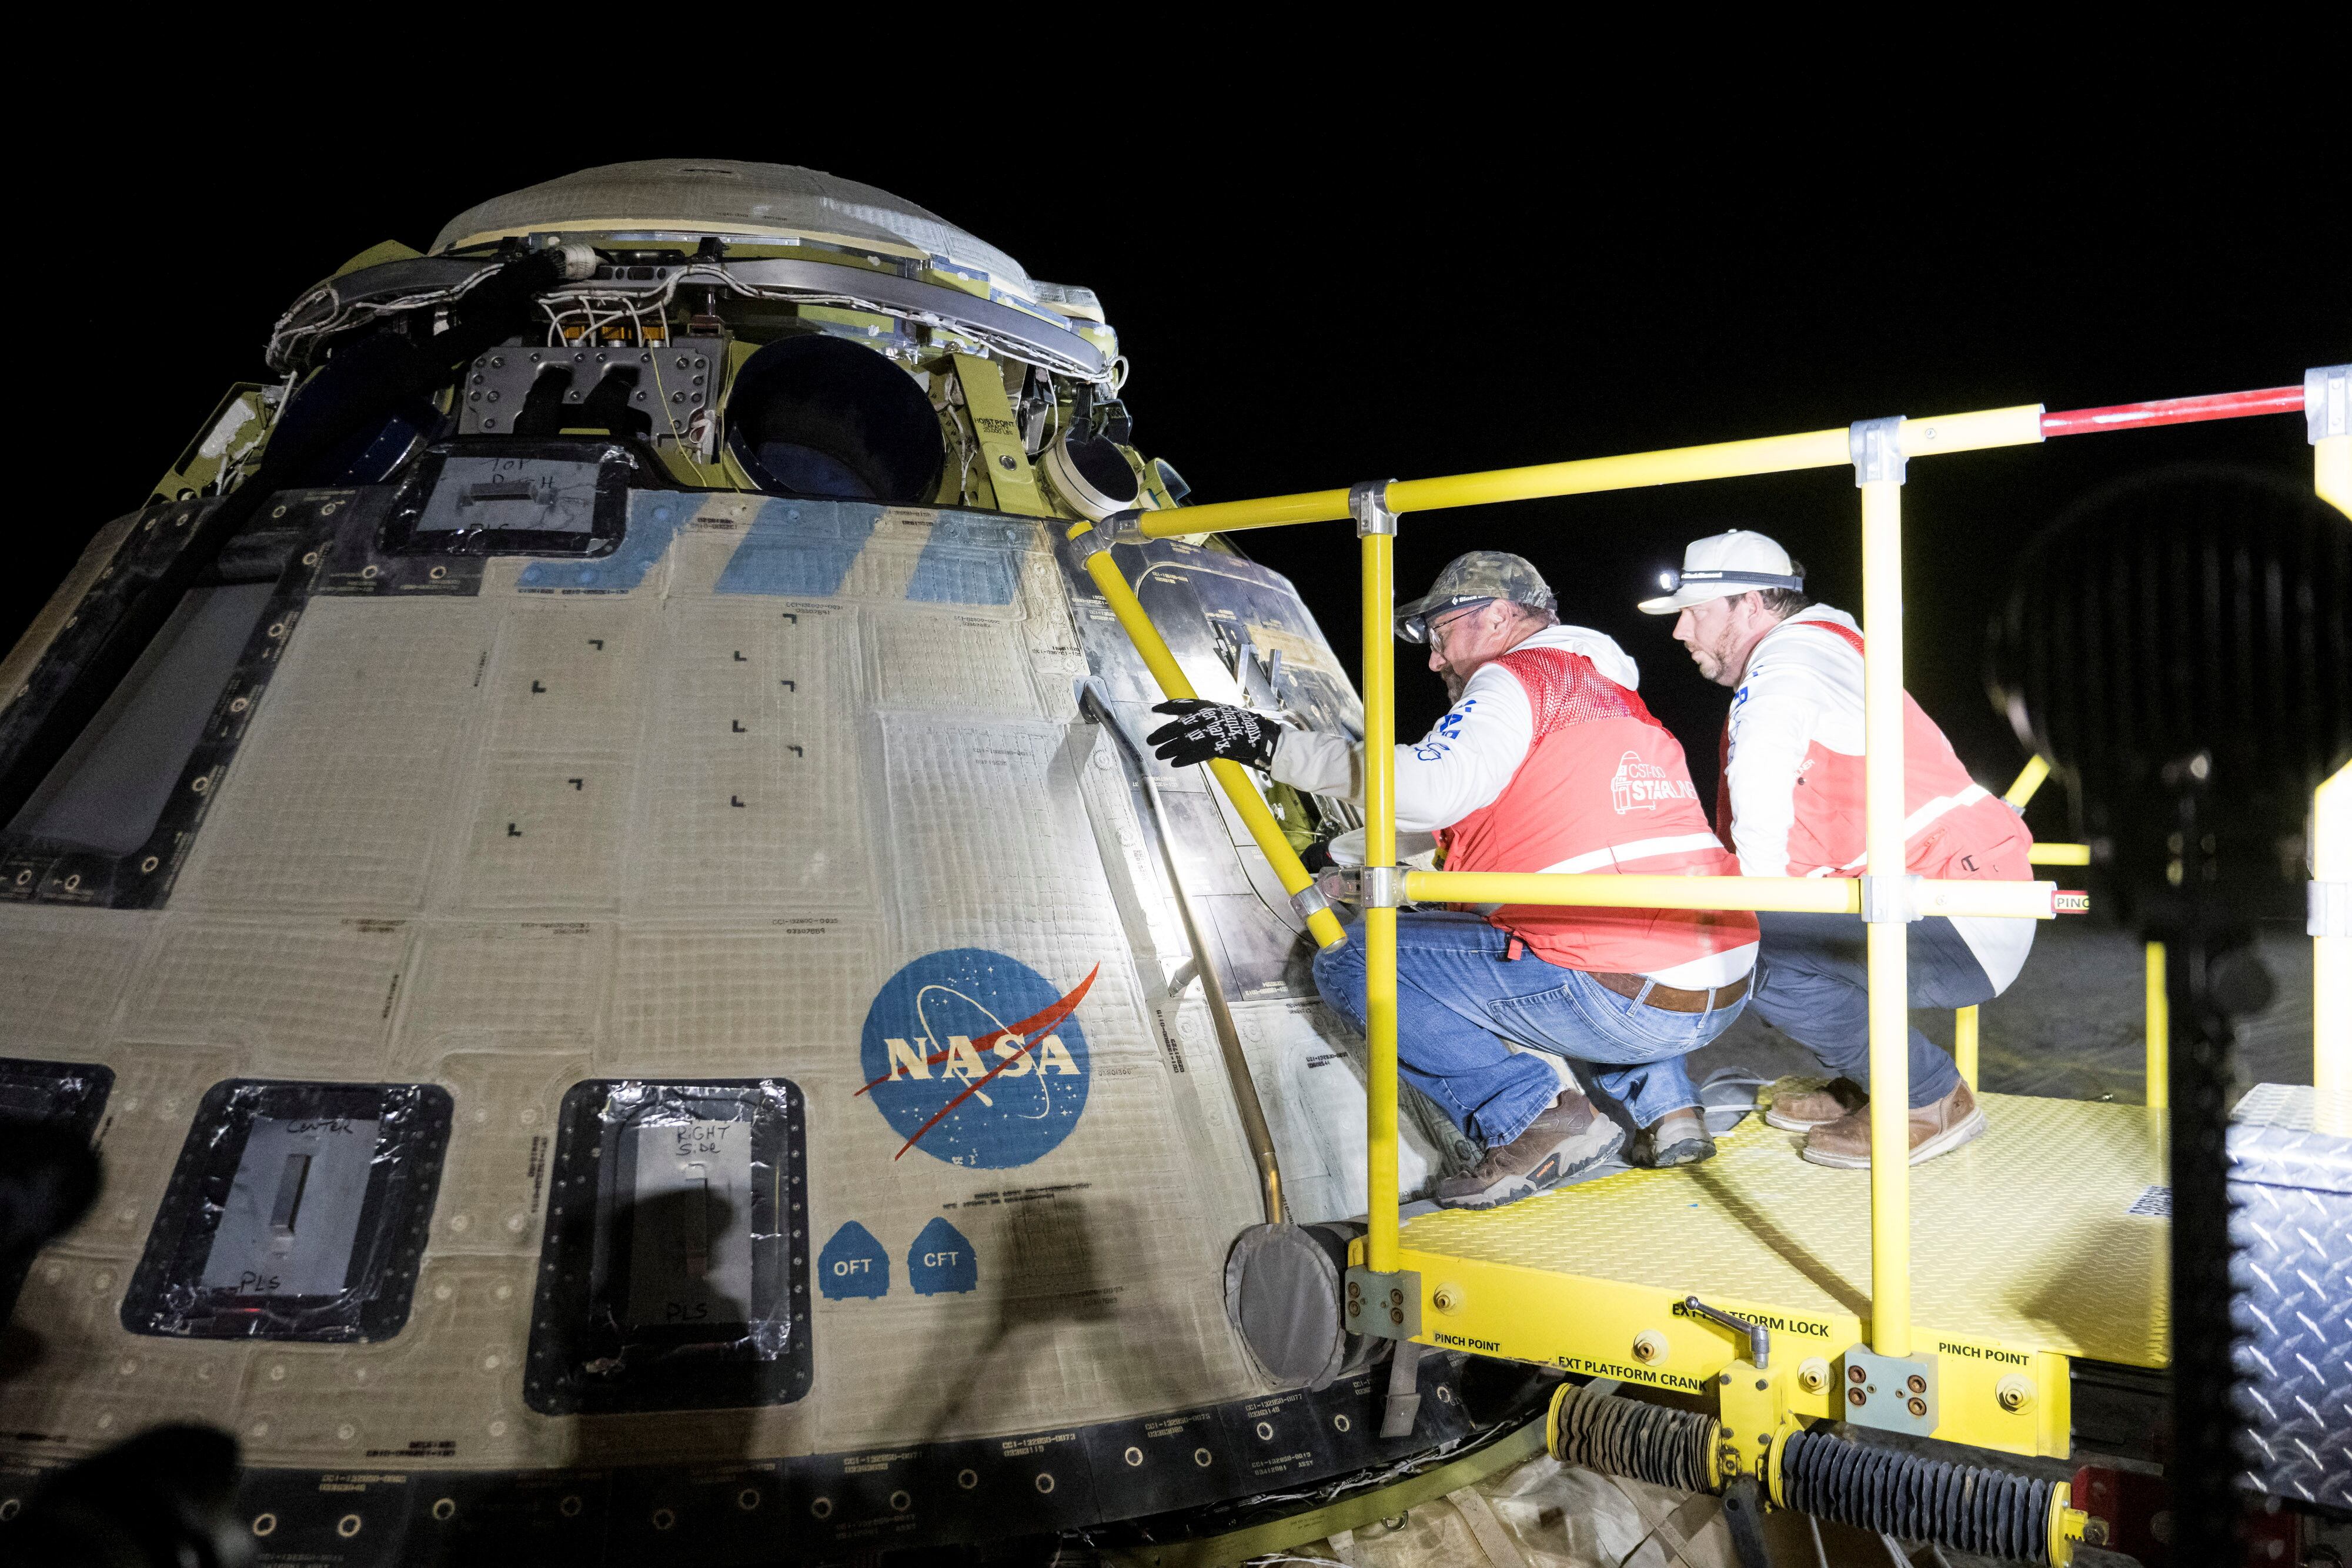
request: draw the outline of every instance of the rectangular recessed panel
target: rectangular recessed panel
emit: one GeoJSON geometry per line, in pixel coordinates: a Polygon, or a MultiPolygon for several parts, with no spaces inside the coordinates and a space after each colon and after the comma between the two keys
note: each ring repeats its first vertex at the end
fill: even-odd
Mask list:
{"type": "Polygon", "coordinates": [[[252,1124],[199,1281],[206,1288],[228,1288],[246,1295],[330,1295],[343,1289],[376,1145],[378,1122],[335,1117],[299,1120],[259,1116],[252,1124]]]}
{"type": "Polygon", "coordinates": [[[594,1081],[575,1085],[563,1101],[531,1327],[526,1399],[543,1415],[752,1407],[789,1404],[807,1393],[813,1374],[804,1100],[790,1080],[769,1077],[725,1082],[594,1081]]]}
{"type": "Polygon", "coordinates": [[[171,1181],[119,1312],[123,1329],[139,1335],[344,1343],[391,1339],[405,1324],[439,1184],[451,1121],[452,1097],[437,1085],[233,1080],[215,1084],[194,1110],[171,1181]]]}
{"type": "MultiPolygon", "coordinates": [[[[1912,1319],[1925,1329],[2143,1367],[2167,1364],[2168,1222],[2128,1212],[2148,1187],[2166,1181],[2162,1116],[2136,1106],[1982,1094],[1989,1132],[1958,1150],[1912,1169],[1912,1319]]],[[[1751,1120],[1720,1140],[1716,1159],[1667,1171],[1637,1170],[1487,1211],[1449,1210],[1409,1221],[1400,1241],[1406,1251],[1727,1297],[1807,1312],[1869,1315],[1871,1227],[1868,1173],[1817,1166],[1798,1157],[1799,1137],[1751,1120]]]]}
{"type": "Polygon", "coordinates": [[[635,1127],[635,1187],[626,1322],[633,1327],[747,1322],[751,1315],[751,1129],[749,1123],[689,1118],[635,1127]]]}

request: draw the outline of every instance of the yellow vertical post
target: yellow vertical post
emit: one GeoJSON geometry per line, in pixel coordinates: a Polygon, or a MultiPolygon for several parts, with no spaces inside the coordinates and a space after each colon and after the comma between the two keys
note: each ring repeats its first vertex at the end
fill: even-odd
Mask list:
{"type": "Polygon", "coordinates": [[[1851,442],[1863,509],[1865,762],[1865,895],[1870,1083],[1872,1272],[1870,1317],[1872,1348],[1882,1356],[1910,1354],[1907,942],[1905,841],[1905,787],[1901,524],[1902,420],[1863,421],[1853,428],[1851,442]]]}
{"type": "Polygon", "coordinates": [[[1973,1093],[1979,1086],[1979,1007],[1970,1006],[1957,1009],[1955,1019],[1954,1052],[1955,1064],[1961,1079],[1973,1093]]]}
{"type": "MultiPolygon", "coordinates": [[[[1198,695],[1090,522],[1081,522],[1069,528],[1066,536],[1080,550],[1086,569],[1166,696],[1176,700],[1198,695]]],[[[1220,758],[1209,763],[1211,773],[1226,795],[1287,893],[1296,897],[1314,883],[1259,791],[1240,764],[1220,758]]],[[[1305,919],[1318,946],[1331,946],[1343,939],[1343,930],[1335,914],[1318,904],[1311,906],[1305,919]]]]}
{"type": "MultiPolygon", "coordinates": [[[[2318,1131],[2352,1137],[2352,766],[2325,780],[2314,796],[2308,930],[2314,941],[2315,1126],[2318,1131]]],[[[2306,371],[2305,402],[2308,437],[2315,449],[2315,489],[2318,496],[2352,518],[2352,363],[2306,371]]]]}
{"type": "Polygon", "coordinates": [[[2314,943],[2315,1129],[2338,1136],[2352,1136],[2352,766],[2347,766],[2325,782],[2315,794],[2310,928],[2314,943]]]}
{"type": "Polygon", "coordinates": [[[1349,499],[1361,540],[1362,680],[1366,835],[1364,925],[1366,982],[1368,1182],[1367,1266],[1375,1272],[1391,1272],[1398,1268],[1399,1228],[1396,904],[1402,897],[1402,877],[1395,868],[1395,707],[1393,558],[1395,515],[1386,507],[1386,484],[1358,486],[1349,499]]]}
{"type": "Polygon", "coordinates": [[[2168,1108],[2168,1059],[2169,1028],[2166,946],[2161,941],[2146,943],[2144,975],[2145,997],[2145,1066],[2144,1102],[2150,1109],[2168,1108]]]}

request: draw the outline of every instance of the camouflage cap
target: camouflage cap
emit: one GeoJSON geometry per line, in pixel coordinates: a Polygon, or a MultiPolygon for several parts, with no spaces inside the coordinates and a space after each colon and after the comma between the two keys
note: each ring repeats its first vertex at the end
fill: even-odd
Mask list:
{"type": "Polygon", "coordinates": [[[1443,570],[1427,593],[1398,608],[1394,629],[1400,640],[1423,644],[1428,638],[1428,621],[1452,608],[1503,600],[1544,612],[1556,610],[1556,599],[1534,565],[1517,554],[1495,550],[1474,550],[1456,558],[1443,570]]]}

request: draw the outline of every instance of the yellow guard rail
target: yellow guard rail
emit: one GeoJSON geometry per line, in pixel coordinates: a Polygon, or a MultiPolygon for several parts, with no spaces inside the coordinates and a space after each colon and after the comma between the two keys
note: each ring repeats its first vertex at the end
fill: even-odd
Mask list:
{"type": "MultiPolygon", "coordinates": [[[[1904,873],[1901,496],[1907,458],[2039,443],[2047,435],[2304,409],[2310,421],[2318,495],[2352,515],[2352,440],[2343,412],[2352,368],[2310,371],[2303,387],[2052,414],[2035,404],[1923,419],[1877,419],[1835,430],[1150,512],[1133,520],[1148,538],[1355,518],[1361,537],[1367,886],[1387,889],[1365,906],[1368,1056],[1368,1269],[1385,1275],[1398,1269],[1395,905],[1402,900],[1862,912],[1866,915],[1872,1097],[1870,1344],[1884,1357],[1910,1354],[1906,921],[1916,913],[2047,918],[2056,912],[2053,883],[1917,882],[1904,873]],[[1395,863],[1393,540],[1398,515],[1407,512],[1851,465],[1861,494],[1864,577],[1866,862],[1863,879],[1673,878],[1548,873],[1478,874],[1405,872],[1395,863]]],[[[2352,936],[2325,931],[2315,894],[2315,1077],[2320,1127],[2352,1135],[2352,936]]],[[[1194,694],[1089,522],[1069,529],[1092,577],[1170,697],[1194,694]]],[[[2315,878],[2352,903],[2352,768],[2325,784],[2315,802],[2315,878]]],[[[1288,891],[1299,895],[1312,882],[1241,768],[1222,760],[1211,766],[1288,891]]],[[[1323,946],[1345,938],[1336,917],[1309,900],[1308,925],[1323,946]]],[[[2086,863],[2071,853],[2037,856],[2041,863],[2086,863]]],[[[2030,795],[2039,775],[2011,787],[2030,795]]],[[[2160,1062],[2151,1037],[2150,1071],[2160,1062]]]]}

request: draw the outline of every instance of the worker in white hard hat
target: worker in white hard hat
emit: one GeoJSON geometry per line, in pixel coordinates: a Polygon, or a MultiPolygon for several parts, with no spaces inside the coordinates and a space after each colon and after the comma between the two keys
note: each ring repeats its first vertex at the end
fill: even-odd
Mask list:
{"type": "MultiPolygon", "coordinates": [[[[1734,690],[1724,736],[1716,823],[1748,876],[1858,877],[1864,868],[1863,633],[1851,615],[1807,598],[1802,566],[1764,534],[1735,529],[1690,543],[1680,570],[1661,573],[1664,594],[1640,602],[1643,612],[1675,617],[1673,631],[1706,678],[1734,690]]],[[[1834,1075],[1825,1088],[1776,1092],[1765,1120],[1804,1135],[1803,1158],[1834,1167],[1866,1168],[1870,1161],[1868,1029],[1864,926],[1859,916],[1760,912],[1762,942],[1752,1003],[1762,1019],[1813,1051],[1834,1075]]],[[[1905,695],[1905,871],[1939,879],[2029,880],[2031,837],[2015,810],[1971,779],[1943,733],[1905,695]]],[[[1956,1009],[1989,1001],[2011,985],[2026,958],[2036,923],[2024,919],[1930,917],[1908,925],[1909,1006],[1956,1009]]],[[[1980,1134],[1986,1119],[1948,1057],[1915,1028],[1909,1031],[1910,1162],[1949,1152],[1980,1134]]]]}
{"type": "MultiPolygon", "coordinates": [[[[1437,1184],[1439,1203],[1485,1208],[1528,1196],[1595,1168],[1621,1147],[1624,1133],[1539,1052],[1591,1065],[1593,1082],[1641,1128],[1634,1158],[1656,1166],[1693,1163],[1715,1152],[1682,1058],[1717,1036],[1738,1014],[1753,967],[1757,926],[1746,913],[1511,905],[1475,909],[1410,909],[1398,917],[1398,1054],[1403,1076],[1486,1150],[1472,1170],[1437,1184]]],[[[1516,555],[1481,549],[1449,563],[1428,593],[1396,611],[1397,636],[1427,648],[1429,669],[1444,680],[1454,705],[1423,740],[1396,747],[1395,801],[1400,827],[1436,832],[1452,871],[1731,874],[1735,863],[1709,829],[1678,743],[1640,701],[1635,664],[1602,632],[1558,623],[1552,593],[1531,564],[1516,555]]],[[[1176,719],[1148,737],[1162,759],[1181,767],[1228,758],[1309,792],[1362,800],[1363,750],[1353,736],[1285,728],[1250,709],[1189,699],[1158,706],[1176,719]]],[[[1360,1027],[1367,1001],[1361,927],[1316,957],[1315,977],[1325,1000],[1360,1027]]]]}

